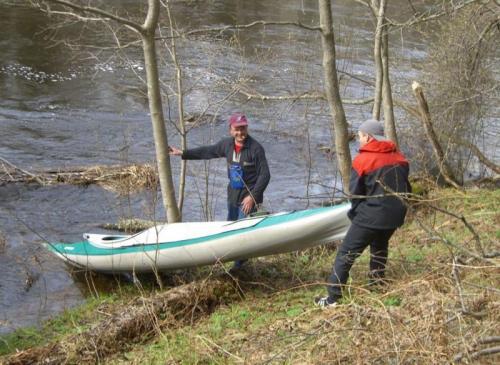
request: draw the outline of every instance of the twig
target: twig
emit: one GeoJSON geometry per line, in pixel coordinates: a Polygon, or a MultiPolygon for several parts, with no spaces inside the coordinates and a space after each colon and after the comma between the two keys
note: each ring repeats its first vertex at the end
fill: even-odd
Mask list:
{"type": "MultiPolygon", "coordinates": [[[[480,357],[493,354],[500,353],[500,346],[496,346],[494,347],[488,348],[475,351],[469,354],[469,351],[463,352],[456,355],[453,360],[456,363],[461,362],[462,359],[467,356],[469,359],[474,360],[480,357]]],[[[500,336],[490,336],[488,337],[480,338],[472,343],[471,348],[472,350],[479,345],[484,345],[489,344],[496,343],[500,342],[500,336]]]]}
{"type": "MultiPolygon", "coordinates": [[[[84,14],[93,14],[98,16],[102,19],[108,19],[116,21],[118,23],[122,24],[135,31],[142,34],[145,30],[143,26],[130,20],[113,14],[94,7],[88,6],[82,6],[68,1],[60,0],[44,0],[46,1],[64,6],[74,10],[75,11],[80,12],[84,14]]],[[[76,16],[77,14],[69,12],[64,15],[76,16]]],[[[93,18],[85,17],[84,20],[96,20],[93,18]]],[[[51,12],[50,8],[48,11],[51,12]]]]}
{"type": "Polygon", "coordinates": [[[500,290],[493,287],[489,287],[480,285],[473,283],[469,283],[471,282],[464,281],[463,284],[478,288],[486,290],[496,292],[494,293],[500,294],[500,290]]]}
{"type": "MultiPolygon", "coordinates": [[[[44,185],[44,183],[43,179],[38,176],[31,173],[18,167],[7,160],[1,157],[0,156],[0,161],[1,161],[11,167],[15,170],[20,171],[21,173],[30,177],[36,181],[41,185],[44,185]]],[[[10,176],[8,177],[12,177],[11,173],[5,172],[10,176]]]]}
{"type": "Polygon", "coordinates": [[[432,9],[423,13],[414,13],[413,18],[403,23],[395,22],[390,20],[390,25],[393,27],[399,27],[404,28],[412,26],[421,23],[429,21],[435,20],[452,12],[455,12],[460,9],[469,5],[479,2],[481,0],[466,0],[461,3],[452,6],[451,9],[433,13],[432,9]]]}
{"type": "Polygon", "coordinates": [[[497,174],[500,174],[500,166],[496,164],[485,156],[479,149],[476,145],[459,137],[453,137],[455,138],[457,143],[464,146],[470,150],[478,159],[481,163],[486,166],[497,174]]]}
{"type": "Polygon", "coordinates": [[[442,208],[429,204],[428,205],[428,206],[440,212],[451,216],[463,222],[463,223],[468,230],[472,233],[476,246],[476,247],[483,257],[487,257],[481,244],[480,238],[476,231],[474,229],[468,222],[463,215],[461,216],[458,215],[448,211],[442,208]]]}
{"type": "Polygon", "coordinates": [[[215,347],[220,350],[224,353],[237,360],[237,361],[244,362],[244,359],[230,352],[210,339],[204,336],[199,335],[195,336],[198,338],[210,349],[209,343],[215,347]]]}
{"type": "Polygon", "coordinates": [[[462,312],[468,312],[465,303],[463,296],[463,289],[460,280],[458,269],[456,265],[456,259],[457,258],[453,257],[452,264],[452,274],[455,281],[456,286],[459,298],[461,304],[462,312]]]}

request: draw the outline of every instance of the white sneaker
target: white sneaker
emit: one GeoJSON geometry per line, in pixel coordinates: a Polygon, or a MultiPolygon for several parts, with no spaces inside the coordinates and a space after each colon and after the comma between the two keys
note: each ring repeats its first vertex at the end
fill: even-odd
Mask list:
{"type": "Polygon", "coordinates": [[[318,297],[314,299],[314,301],[315,305],[320,307],[321,308],[332,308],[338,305],[338,303],[337,301],[332,299],[328,296],[324,296],[326,297],[318,297]]]}

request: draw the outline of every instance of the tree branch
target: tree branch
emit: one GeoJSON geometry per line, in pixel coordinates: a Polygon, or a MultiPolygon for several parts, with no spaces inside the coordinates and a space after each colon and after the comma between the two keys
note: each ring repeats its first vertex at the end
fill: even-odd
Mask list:
{"type": "MultiPolygon", "coordinates": [[[[63,0],[41,0],[42,2],[47,3],[52,3],[64,6],[84,14],[90,14],[97,15],[101,18],[113,20],[121,24],[126,26],[135,31],[139,33],[143,33],[144,29],[141,25],[128,19],[121,17],[105,11],[101,9],[89,6],[83,6],[79,5],[63,0]]],[[[85,18],[81,20],[95,20],[97,19],[91,18],[85,18]]],[[[49,9],[48,12],[55,12],[49,9]]]]}
{"type": "Polygon", "coordinates": [[[155,33],[155,28],[156,27],[158,23],[159,13],[159,1],[155,0],[148,0],[148,11],[144,23],[141,27],[143,31],[155,33]]]}
{"type": "MultiPolygon", "coordinates": [[[[25,170],[18,167],[7,160],[1,157],[0,158],[0,162],[6,165],[11,167],[14,170],[16,170],[20,172],[20,173],[29,177],[29,179],[37,181],[40,185],[44,185],[44,179],[41,177],[33,174],[25,170]]],[[[7,169],[4,166],[5,173],[11,178],[12,178],[7,169]]]]}
{"type": "Polygon", "coordinates": [[[460,189],[460,187],[451,169],[446,161],[445,155],[442,149],[437,136],[432,125],[429,108],[421,86],[418,82],[414,81],[412,85],[412,88],[419,107],[420,118],[429,139],[432,145],[435,156],[441,173],[446,181],[455,188],[460,189]]]}
{"type": "Polygon", "coordinates": [[[211,27],[200,29],[195,29],[181,34],[184,36],[189,36],[198,34],[202,33],[213,32],[223,32],[229,30],[247,29],[256,26],[279,25],[279,26],[286,25],[293,26],[307,30],[312,31],[321,31],[321,28],[318,26],[309,26],[299,22],[275,21],[277,22],[258,20],[260,21],[255,21],[248,24],[236,25],[230,25],[219,27],[211,27]]]}
{"type": "MultiPolygon", "coordinates": [[[[268,101],[305,100],[326,100],[326,94],[319,92],[305,92],[301,94],[291,95],[264,95],[255,91],[253,92],[248,91],[238,87],[237,92],[242,94],[249,99],[256,99],[262,101],[268,101]]],[[[364,105],[373,102],[373,98],[369,98],[365,99],[344,99],[343,102],[344,104],[357,105],[364,105]]]]}
{"type": "Polygon", "coordinates": [[[485,256],[484,250],[481,244],[479,235],[477,233],[474,229],[468,222],[463,215],[461,216],[458,215],[441,208],[429,204],[432,208],[440,212],[453,217],[461,221],[465,226],[471,233],[473,236],[476,243],[476,247],[481,254],[482,254],[484,258],[485,256]]]}
{"type": "Polygon", "coordinates": [[[416,12],[413,17],[405,22],[401,23],[396,22],[388,19],[389,25],[393,27],[409,27],[421,23],[429,21],[435,20],[441,17],[449,14],[474,3],[483,2],[482,0],[466,0],[460,4],[453,4],[450,10],[444,10],[436,13],[432,13],[432,9],[425,12],[421,13],[416,12]]]}
{"type": "Polygon", "coordinates": [[[496,164],[489,159],[481,152],[477,146],[470,142],[464,139],[455,136],[456,143],[463,146],[467,148],[477,157],[479,161],[496,173],[500,175],[500,166],[496,164]]]}

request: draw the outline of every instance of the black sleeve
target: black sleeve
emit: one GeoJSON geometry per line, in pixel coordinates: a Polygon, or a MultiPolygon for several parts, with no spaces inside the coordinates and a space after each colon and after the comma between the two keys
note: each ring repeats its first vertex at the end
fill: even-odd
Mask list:
{"type": "Polygon", "coordinates": [[[412,193],[412,188],[411,184],[409,180],[409,164],[405,169],[405,175],[407,186],[407,193],[412,193]]]}
{"type": "Polygon", "coordinates": [[[266,188],[269,183],[271,177],[264,149],[261,146],[256,152],[255,159],[257,174],[257,179],[255,184],[251,192],[255,200],[260,204],[263,200],[263,195],[266,188]]]}
{"type": "MultiPolygon", "coordinates": [[[[364,181],[364,177],[359,175],[355,169],[351,169],[350,183],[349,186],[350,190],[350,194],[354,196],[362,196],[366,195],[366,189],[364,181]]],[[[356,207],[364,200],[361,198],[352,197],[351,200],[352,207],[351,210],[351,214],[355,214],[356,207]]]]}
{"type": "Polygon", "coordinates": [[[190,149],[183,151],[182,158],[184,160],[203,160],[216,158],[225,157],[224,140],[222,140],[217,143],[213,145],[206,146],[202,146],[197,148],[190,149]]]}

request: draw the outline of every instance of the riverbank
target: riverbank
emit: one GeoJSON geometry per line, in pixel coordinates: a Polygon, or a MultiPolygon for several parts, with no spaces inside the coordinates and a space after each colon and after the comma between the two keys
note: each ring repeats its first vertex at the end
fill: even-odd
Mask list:
{"type": "MultiPolygon", "coordinates": [[[[223,363],[431,363],[446,363],[457,361],[491,364],[498,362],[500,308],[498,274],[500,239],[498,203],[500,190],[475,189],[464,192],[444,189],[433,189],[415,199],[406,224],[392,239],[387,277],[389,285],[376,288],[368,287],[366,275],[368,258],[366,251],[353,268],[351,288],[340,306],[325,311],[312,306],[313,297],[324,293],[323,285],[335,256],[335,245],[330,245],[290,254],[253,259],[246,270],[232,277],[223,266],[176,272],[162,278],[163,290],[151,282],[138,285],[116,281],[113,289],[106,292],[92,290],[95,294],[81,306],[49,321],[40,329],[22,329],[0,338],[0,363],[104,363],[108,364],[223,363]]],[[[92,286],[93,276],[83,278],[92,286]]]]}

